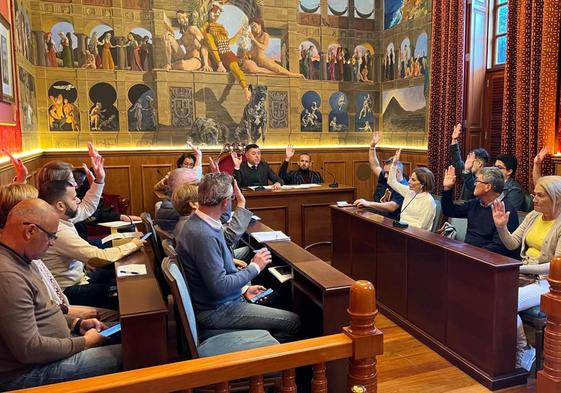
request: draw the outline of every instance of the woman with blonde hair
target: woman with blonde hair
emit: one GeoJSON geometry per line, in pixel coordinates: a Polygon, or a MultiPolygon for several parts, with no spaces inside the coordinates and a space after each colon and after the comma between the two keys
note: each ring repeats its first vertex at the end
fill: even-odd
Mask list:
{"type": "Polygon", "coordinates": [[[193,183],[187,183],[180,186],[174,190],[171,198],[174,209],[179,213],[180,217],[174,229],[174,236],[177,238],[186,221],[189,217],[198,207],[198,185],[193,183]]]}
{"type": "MultiPolygon", "coordinates": [[[[518,301],[518,312],[531,308],[540,304],[541,295],[549,292],[549,285],[547,279],[552,257],[561,255],[561,176],[546,176],[538,179],[534,188],[533,200],[534,204],[534,210],[528,214],[517,229],[511,234],[506,227],[510,213],[505,211],[505,207],[502,201],[496,200],[492,206],[494,222],[501,240],[507,249],[513,250],[520,247],[520,254],[523,264],[520,268],[520,273],[518,301]]],[[[535,349],[528,345],[520,317],[517,315],[517,326],[518,332],[516,366],[521,367],[529,371],[535,359],[535,349]]]]}

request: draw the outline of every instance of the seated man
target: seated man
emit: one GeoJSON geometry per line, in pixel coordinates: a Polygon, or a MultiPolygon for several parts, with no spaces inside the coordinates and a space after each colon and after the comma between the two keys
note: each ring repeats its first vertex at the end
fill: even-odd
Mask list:
{"type": "Polygon", "coordinates": [[[169,232],[173,232],[176,225],[180,217],[179,213],[174,209],[171,196],[175,190],[184,184],[191,183],[196,183],[198,180],[196,174],[192,169],[182,168],[177,168],[170,172],[167,183],[169,188],[168,193],[168,197],[162,201],[162,203],[156,214],[154,223],[163,229],[169,232]]]}
{"type": "Polygon", "coordinates": [[[38,199],[29,199],[21,202],[12,209],[8,216],[5,229],[0,236],[0,279],[2,283],[0,294],[0,390],[20,389],[117,372],[121,370],[121,345],[100,347],[107,339],[98,333],[107,327],[96,319],[81,319],[63,315],[61,309],[49,299],[49,295],[40,276],[32,266],[31,260],[41,258],[43,253],[55,242],[59,218],[54,209],[45,202],[38,199]]]}
{"type": "Polygon", "coordinates": [[[482,168],[486,166],[490,158],[489,153],[483,148],[478,148],[471,151],[468,155],[465,162],[461,160],[461,154],[458,142],[458,140],[461,134],[461,124],[457,124],[454,128],[452,135],[452,140],[449,149],[451,160],[457,174],[462,176],[463,183],[460,195],[460,200],[468,200],[474,198],[475,180],[482,168]]]}
{"type": "Polygon", "coordinates": [[[233,175],[240,187],[259,186],[267,186],[269,180],[273,183],[272,188],[274,191],[280,189],[284,182],[270,167],[267,162],[261,160],[261,152],[259,146],[255,144],[248,144],[245,149],[245,156],[248,161],[242,162],[241,158],[238,157],[236,153],[232,153],[231,156],[234,163],[234,171],[233,175]]]}
{"type": "Polygon", "coordinates": [[[113,270],[99,269],[86,273],[84,269],[86,264],[90,267],[97,268],[106,266],[141,248],[146,241],[134,238],[129,242],[120,246],[101,249],[90,244],[79,236],[74,226],[69,220],[76,215],[80,201],[76,196],[76,189],[67,181],[61,180],[44,183],[41,187],[39,197],[54,207],[59,217],[59,226],[56,232],[57,240],[51,248],[45,253],[43,260],[61,287],[71,303],[104,308],[117,309],[118,305],[114,290],[115,275],[113,270]]]}
{"type": "Polygon", "coordinates": [[[524,202],[524,189],[515,179],[515,175],[517,167],[517,160],[515,156],[511,154],[500,154],[496,157],[495,166],[502,172],[505,181],[504,188],[505,199],[509,201],[515,210],[520,210],[524,202]]]}
{"type": "Polygon", "coordinates": [[[465,242],[500,254],[514,258],[518,258],[519,250],[508,250],[501,240],[494,224],[491,207],[495,200],[504,200],[505,208],[510,214],[507,226],[510,232],[515,231],[519,224],[517,212],[503,195],[504,179],[502,173],[498,168],[492,167],[481,168],[475,181],[474,198],[457,205],[453,201],[453,191],[456,180],[455,170],[453,166],[449,166],[445,173],[443,184],[443,190],[441,202],[443,214],[448,217],[467,218],[467,228],[465,242]]]}
{"type": "MultiPolygon", "coordinates": [[[[393,161],[393,156],[384,161],[384,168],[381,167],[376,152],[376,147],[381,139],[381,132],[374,132],[372,138],[369,151],[369,162],[372,173],[378,178],[378,181],[374,197],[374,203],[361,198],[355,201],[354,205],[361,207],[369,207],[375,212],[395,220],[399,220],[401,208],[404,199],[402,195],[397,192],[390,187],[387,180],[390,168],[393,161]]],[[[396,175],[398,182],[404,185],[408,185],[408,181],[403,177],[403,163],[400,161],[396,161],[396,175]]]]}
{"type": "Polygon", "coordinates": [[[286,158],[279,170],[279,176],[284,180],[285,184],[293,184],[300,185],[298,184],[323,183],[323,179],[320,173],[310,169],[312,166],[311,156],[307,153],[301,153],[300,156],[298,165],[299,169],[295,171],[291,171],[287,173],[290,159],[295,155],[295,148],[290,144],[286,149],[286,158]]]}
{"type": "Polygon", "coordinates": [[[231,176],[225,173],[212,173],[205,176],[199,185],[198,195],[199,209],[189,217],[177,239],[177,252],[184,268],[192,297],[198,324],[204,329],[266,329],[279,341],[288,341],[296,338],[300,325],[299,317],[291,312],[250,303],[248,300],[262,292],[265,288],[256,285],[250,286],[243,293],[242,289],[263,270],[271,261],[271,253],[265,248],[256,253],[247,268],[237,271],[232,254],[225,240],[222,225],[219,218],[228,208],[235,194],[231,176]]]}

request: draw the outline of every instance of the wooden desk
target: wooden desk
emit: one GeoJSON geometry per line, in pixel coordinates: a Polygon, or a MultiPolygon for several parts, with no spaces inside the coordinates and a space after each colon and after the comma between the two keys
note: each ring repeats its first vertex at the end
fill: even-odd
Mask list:
{"type": "Polygon", "coordinates": [[[167,198],[167,195],[165,191],[155,190],[153,192],[156,196],[158,199],[158,200],[162,201],[167,198]]]}
{"type": "Polygon", "coordinates": [[[247,201],[247,207],[260,217],[265,224],[276,230],[280,230],[290,236],[292,240],[299,245],[304,246],[321,241],[331,240],[330,219],[329,206],[343,199],[351,203],[355,200],[356,188],[349,186],[341,185],[337,188],[329,188],[328,184],[323,184],[318,187],[307,189],[290,189],[274,191],[252,191],[248,189],[244,189],[243,193],[247,201]]]}
{"type": "Polygon", "coordinates": [[[516,323],[519,261],[423,230],[410,227],[405,229],[394,228],[390,219],[356,208],[332,208],[333,248],[332,265],[355,279],[365,279],[374,283],[379,307],[381,311],[474,378],[492,390],[526,382],[526,373],[515,369],[516,323]]]}
{"type": "MultiPolygon", "coordinates": [[[[355,281],[291,241],[265,243],[273,256],[273,265],[290,265],[293,271],[292,288],[292,308],[301,318],[305,337],[317,337],[341,332],[341,328],[350,324],[347,311],[350,287],[355,281]]],[[[329,393],[339,393],[345,391],[346,381],[347,360],[329,363],[327,366],[329,393]]],[[[256,222],[248,227],[248,234],[257,231],[270,231],[269,227],[260,222],[256,222]]],[[[250,238],[250,245],[258,246],[254,239],[250,238]]]]}
{"type": "Polygon", "coordinates": [[[121,277],[117,277],[117,286],[119,298],[119,308],[122,327],[122,353],[123,369],[128,370],[167,363],[167,341],[166,326],[167,308],[164,302],[161,290],[155,276],[151,260],[146,254],[145,250],[140,250],[115,263],[115,268],[118,273],[120,266],[134,263],[147,265],[147,275],[121,277]]]}

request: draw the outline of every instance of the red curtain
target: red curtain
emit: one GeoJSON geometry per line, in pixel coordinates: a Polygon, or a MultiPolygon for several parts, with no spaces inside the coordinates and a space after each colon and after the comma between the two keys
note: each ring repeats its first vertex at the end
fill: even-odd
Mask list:
{"type": "Polygon", "coordinates": [[[464,77],[465,16],[465,1],[459,0],[452,1],[433,1],[433,15],[431,45],[430,80],[429,97],[428,161],[429,166],[434,173],[438,189],[440,189],[445,168],[450,164],[448,153],[451,135],[454,125],[461,121],[463,113],[464,77]]]}
{"type": "MultiPolygon", "coordinates": [[[[555,152],[555,131],[558,82],[559,48],[561,13],[558,0],[509,0],[507,48],[502,126],[502,151],[515,154],[519,163],[516,179],[527,189],[531,182],[531,170],[534,157],[542,146],[548,145],[551,151],[555,152]]],[[[551,161],[547,160],[544,166],[544,174],[551,174],[551,161]]]]}

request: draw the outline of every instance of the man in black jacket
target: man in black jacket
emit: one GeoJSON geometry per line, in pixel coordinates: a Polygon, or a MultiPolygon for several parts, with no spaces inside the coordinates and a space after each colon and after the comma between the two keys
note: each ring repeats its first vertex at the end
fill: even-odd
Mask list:
{"type": "Polygon", "coordinates": [[[231,154],[232,159],[234,163],[234,171],[233,175],[240,187],[259,186],[267,186],[269,179],[272,183],[272,190],[279,190],[284,183],[284,182],[270,167],[267,162],[261,160],[261,154],[259,146],[255,144],[248,144],[245,149],[245,156],[247,161],[243,162],[241,158],[239,158],[235,152],[231,154]]]}
{"type": "Polygon", "coordinates": [[[283,179],[286,184],[294,184],[298,185],[300,184],[323,183],[323,179],[320,173],[316,171],[312,171],[311,168],[312,164],[311,157],[308,153],[301,153],[298,165],[299,169],[295,171],[288,171],[289,160],[295,155],[295,148],[290,144],[286,149],[286,158],[279,170],[279,176],[283,179]]]}

